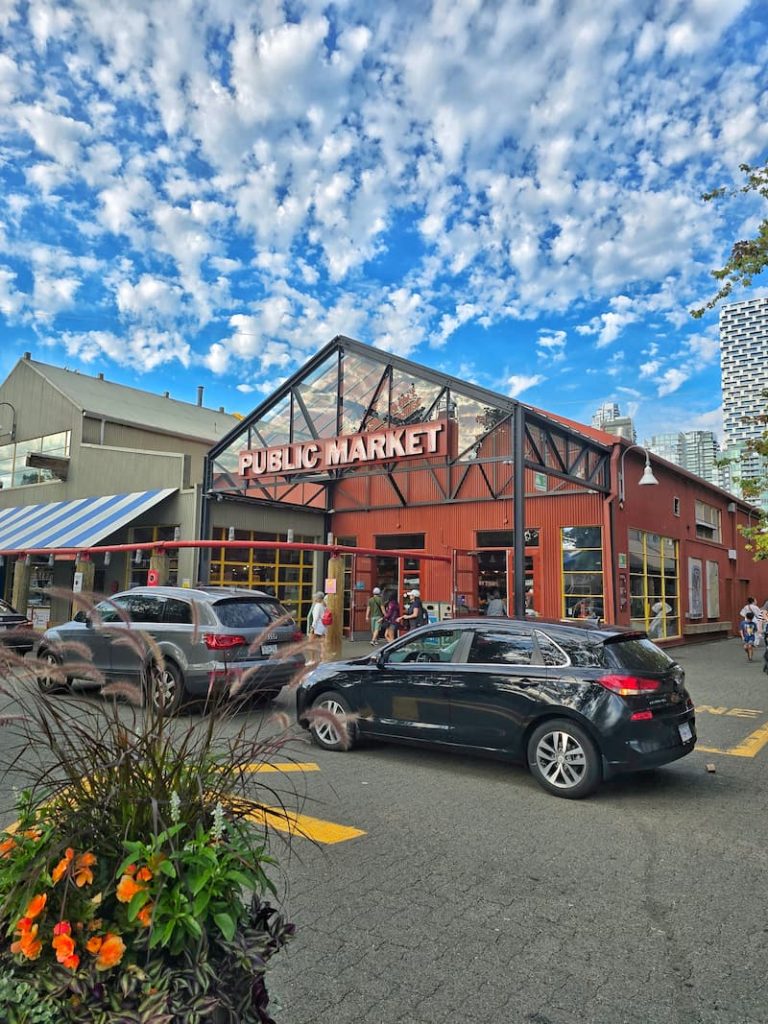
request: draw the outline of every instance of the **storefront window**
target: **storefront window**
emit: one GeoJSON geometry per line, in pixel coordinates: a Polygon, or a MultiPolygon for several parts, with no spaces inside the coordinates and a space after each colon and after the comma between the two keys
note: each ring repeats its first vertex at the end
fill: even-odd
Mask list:
{"type": "Polygon", "coordinates": [[[604,618],[604,583],[601,526],[589,527],[564,527],[561,532],[562,572],[563,587],[562,600],[563,616],[577,618],[604,618]]]}
{"type": "Polygon", "coordinates": [[[630,528],[629,533],[630,606],[630,622],[633,627],[646,630],[653,640],[680,636],[678,561],[677,541],[672,539],[630,528]]]}
{"type": "MultiPolygon", "coordinates": [[[[261,590],[277,598],[301,625],[305,623],[311,605],[314,562],[314,552],[297,549],[269,548],[212,548],[209,581],[211,585],[230,586],[261,590]]],[[[240,541],[287,541],[287,535],[257,531],[235,530],[233,539],[240,541]]],[[[213,540],[229,540],[229,528],[219,527],[213,530],[213,540]]],[[[295,543],[316,543],[316,537],[294,536],[295,543]]]]}
{"type": "MultiPolygon", "coordinates": [[[[126,589],[147,585],[151,554],[151,550],[145,550],[129,554],[127,559],[126,574],[126,589]]],[[[129,532],[129,543],[144,543],[174,540],[178,525],[168,526],[149,526],[132,528],[129,532]]],[[[178,551],[172,550],[168,552],[169,558],[169,568],[167,585],[175,587],[178,583],[178,551]]]]}

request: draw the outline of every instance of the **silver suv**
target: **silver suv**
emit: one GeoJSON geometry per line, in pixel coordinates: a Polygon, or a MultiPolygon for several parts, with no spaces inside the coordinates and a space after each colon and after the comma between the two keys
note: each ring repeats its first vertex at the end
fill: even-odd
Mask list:
{"type": "Polygon", "coordinates": [[[218,588],[138,587],[100,602],[92,615],[80,611],[73,620],[45,631],[37,645],[38,683],[48,693],[68,690],[78,670],[87,677],[90,664],[106,681],[151,682],[150,696],[169,713],[174,713],[188,701],[228,693],[236,682],[238,693],[253,693],[265,699],[274,698],[282,688],[304,665],[304,657],[296,647],[304,638],[286,609],[272,596],[258,591],[218,588]],[[85,666],[82,647],[86,647],[92,659],[85,666]]]}

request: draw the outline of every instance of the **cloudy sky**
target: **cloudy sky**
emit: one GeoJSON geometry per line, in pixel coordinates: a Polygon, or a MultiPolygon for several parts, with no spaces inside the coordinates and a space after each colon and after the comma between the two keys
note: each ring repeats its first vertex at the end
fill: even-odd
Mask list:
{"type": "Polygon", "coordinates": [[[339,332],[586,422],[600,402],[613,400],[635,416],[639,433],[720,425],[720,390],[717,313],[694,322],[686,311],[713,291],[708,272],[755,223],[762,209],[747,198],[720,207],[700,201],[702,190],[739,181],[738,164],[763,161],[768,151],[768,6],[761,0],[435,0],[430,2],[275,0],[69,0],[0,0],[0,370],[3,377],[26,349],[36,358],[193,401],[197,384],[206,384],[206,404],[246,413],[323,344],[339,332]]]}

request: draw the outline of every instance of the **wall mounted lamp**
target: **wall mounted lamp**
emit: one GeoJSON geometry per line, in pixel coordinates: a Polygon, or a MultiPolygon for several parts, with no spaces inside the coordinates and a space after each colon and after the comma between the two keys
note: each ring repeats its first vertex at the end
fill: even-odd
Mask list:
{"type": "Polygon", "coordinates": [[[642,450],[645,454],[645,467],[641,478],[638,483],[641,486],[654,485],[658,485],[659,483],[652,470],[650,462],[650,452],[644,446],[635,444],[627,447],[622,453],[619,466],[618,486],[619,494],[619,503],[622,509],[625,501],[625,481],[624,464],[625,458],[628,452],[634,449],[642,450]]]}

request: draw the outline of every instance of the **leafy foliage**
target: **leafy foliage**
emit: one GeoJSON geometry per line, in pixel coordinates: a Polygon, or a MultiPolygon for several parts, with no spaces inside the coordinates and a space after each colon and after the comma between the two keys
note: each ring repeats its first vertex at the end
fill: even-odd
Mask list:
{"type": "MultiPolygon", "coordinates": [[[[268,873],[277,863],[269,853],[263,808],[284,807],[281,797],[263,782],[259,766],[281,755],[290,736],[280,722],[272,735],[262,736],[240,712],[245,698],[209,703],[200,714],[177,720],[166,715],[161,702],[145,701],[142,687],[119,683],[106,688],[107,700],[50,697],[27,678],[13,691],[0,684],[9,714],[0,710],[0,722],[12,735],[12,753],[0,768],[6,777],[21,768],[30,785],[16,803],[17,826],[0,837],[0,931],[10,940],[0,952],[0,977],[8,973],[34,992],[34,1004],[57,1006],[56,1024],[191,1024],[210,1020],[265,1024],[271,1021],[265,975],[269,958],[289,940],[294,930],[265,899],[276,892],[268,873]]],[[[0,1003],[0,1019],[14,1020],[11,990],[0,1003]]],[[[19,1017],[19,1024],[38,1024],[37,1018],[19,1017]]]]}
{"type": "MultiPolygon", "coordinates": [[[[713,308],[721,301],[731,294],[735,285],[750,287],[753,279],[768,267],[768,216],[760,222],[753,238],[734,242],[728,261],[719,269],[711,272],[712,277],[722,283],[717,293],[701,307],[690,311],[694,318],[701,318],[706,311],[713,308]]],[[[746,183],[739,188],[729,189],[722,187],[701,195],[704,201],[709,202],[744,193],[756,193],[768,201],[768,161],[762,167],[755,167],[748,164],[741,164],[739,169],[746,177],[746,183]]]]}

